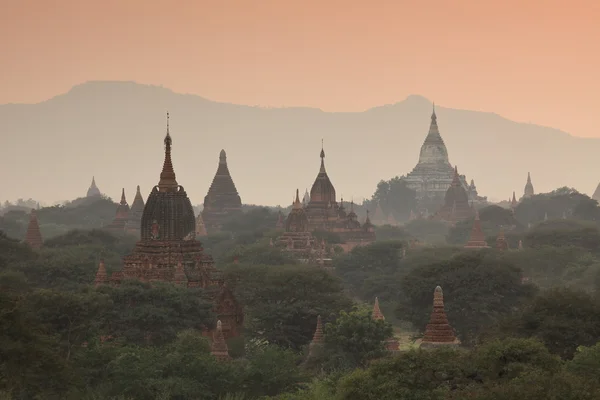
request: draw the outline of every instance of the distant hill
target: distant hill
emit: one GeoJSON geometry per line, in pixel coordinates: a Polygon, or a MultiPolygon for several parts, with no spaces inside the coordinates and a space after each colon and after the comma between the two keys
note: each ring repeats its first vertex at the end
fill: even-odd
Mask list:
{"type": "MultiPolygon", "coordinates": [[[[186,189],[194,204],[201,204],[216,170],[220,148],[226,149],[231,173],[244,203],[288,206],[297,188],[309,188],[318,172],[321,137],[325,142],[326,167],[338,193],[348,200],[353,196],[369,198],[379,180],[405,174],[416,164],[420,148],[428,130],[432,105],[430,101],[420,96],[410,96],[401,102],[352,113],[331,113],[309,108],[264,108],[214,102],[195,95],[179,94],[165,88],[128,82],[89,82],[73,88],[67,93],[38,104],[0,104],[2,139],[1,200],[31,197],[47,203],[84,196],[93,174],[102,192],[118,200],[122,186],[132,202],[136,185],[140,184],[145,197],[157,180],[162,165],[166,110],[170,111],[173,142],[173,161],[178,180],[186,189]]],[[[577,138],[555,129],[510,121],[496,114],[454,109],[436,106],[440,130],[448,148],[450,159],[468,179],[474,178],[481,194],[500,199],[508,198],[514,189],[520,196],[530,170],[536,193],[567,185],[590,195],[600,180],[600,139],[577,138]]]]}

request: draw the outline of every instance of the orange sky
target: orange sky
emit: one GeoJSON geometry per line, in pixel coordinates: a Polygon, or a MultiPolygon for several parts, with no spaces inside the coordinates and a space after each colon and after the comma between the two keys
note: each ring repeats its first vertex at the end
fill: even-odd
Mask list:
{"type": "Polygon", "coordinates": [[[426,1],[406,0],[211,0],[167,1],[157,0],[3,0],[0,16],[0,103],[42,101],[89,80],[133,80],[141,83],[161,84],[178,92],[193,93],[215,100],[254,105],[287,106],[311,106],[333,111],[351,111],[399,101],[411,94],[421,94],[447,107],[492,111],[514,120],[556,127],[578,136],[600,136],[597,117],[600,106],[600,3],[596,0],[430,0],[426,1]]]}

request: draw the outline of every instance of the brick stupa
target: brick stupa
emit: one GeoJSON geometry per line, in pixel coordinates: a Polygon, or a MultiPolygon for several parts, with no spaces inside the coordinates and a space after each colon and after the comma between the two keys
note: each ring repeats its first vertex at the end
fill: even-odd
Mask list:
{"type": "Polygon", "coordinates": [[[26,234],[24,241],[33,248],[37,249],[43,246],[43,241],[39,226],[39,223],[37,217],[37,213],[35,209],[31,209],[30,218],[26,234]]]}
{"type": "Polygon", "coordinates": [[[145,204],[140,190],[140,186],[138,185],[136,190],[136,194],[133,202],[126,218],[125,231],[128,233],[140,237],[140,231],[141,221],[144,209],[145,204]]]}
{"type": "MultiPolygon", "coordinates": [[[[393,336],[385,340],[385,347],[387,351],[394,352],[399,351],[399,344],[396,338],[393,336]]],[[[373,320],[385,320],[384,316],[380,309],[378,298],[376,296],[373,309],[372,316],[373,320]]]]}
{"type": "Polygon", "coordinates": [[[227,361],[231,359],[228,352],[228,347],[223,334],[222,327],[222,323],[218,319],[216,328],[213,334],[211,346],[211,354],[220,361],[227,361]]]}
{"type": "Polygon", "coordinates": [[[485,239],[485,236],[482,230],[481,226],[481,222],[479,218],[479,213],[475,210],[475,217],[472,228],[470,238],[466,245],[463,247],[466,249],[474,249],[489,248],[489,247],[485,239]]]}
{"type": "Polygon", "coordinates": [[[455,165],[454,172],[454,176],[450,186],[447,190],[444,199],[444,204],[440,209],[433,217],[432,219],[446,221],[452,223],[470,218],[473,214],[473,210],[469,204],[469,197],[461,182],[457,167],[455,165]]]}
{"type": "Polygon", "coordinates": [[[454,334],[454,330],[450,325],[447,318],[444,307],[443,292],[441,287],[437,286],[434,292],[433,308],[429,324],[427,324],[424,336],[420,345],[421,348],[428,348],[440,346],[455,346],[459,344],[454,334]]]}
{"type": "Polygon", "coordinates": [[[101,195],[101,193],[97,186],[95,181],[95,177],[93,177],[92,180],[90,187],[89,187],[87,192],[86,197],[100,197],[101,195]]]}
{"type": "Polygon", "coordinates": [[[114,233],[120,233],[124,232],[128,217],[130,209],[125,196],[124,188],[123,187],[120,203],[117,209],[116,213],[115,218],[105,229],[110,231],[114,233]]]}
{"type": "Polygon", "coordinates": [[[96,287],[101,285],[106,284],[109,282],[108,277],[107,270],[106,272],[105,264],[103,259],[99,260],[99,264],[95,279],[94,284],[96,287]]]}
{"type": "Polygon", "coordinates": [[[308,358],[315,357],[319,351],[321,351],[324,345],[324,337],[321,318],[320,314],[317,318],[317,322],[315,331],[311,342],[309,346],[309,351],[308,358]]]}

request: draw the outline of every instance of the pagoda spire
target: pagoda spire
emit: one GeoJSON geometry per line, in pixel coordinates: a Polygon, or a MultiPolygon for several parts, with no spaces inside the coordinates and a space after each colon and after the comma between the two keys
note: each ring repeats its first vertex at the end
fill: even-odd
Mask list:
{"type": "Polygon", "coordinates": [[[464,247],[465,248],[475,249],[484,248],[488,248],[489,246],[485,240],[485,236],[482,230],[478,211],[476,209],[475,213],[475,217],[472,228],[471,233],[470,239],[464,247]]]}
{"type": "Polygon", "coordinates": [[[514,190],[513,192],[511,202],[511,206],[512,208],[516,208],[518,204],[517,200],[516,199],[516,195],[514,190]]]}
{"type": "Polygon", "coordinates": [[[300,209],[302,208],[302,204],[299,198],[299,189],[296,190],[296,195],[295,199],[293,203],[293,209],[300,209]]]}
{"type": "Polygon", "coordinates": [[[372,314],[372,318],[375,320],[384,320],[385,318],[380,309],[378,298],[377,296],[375,299],[375,301],[372,314]]]}
{"type": "Polygon", "coordinates": [[[178,184],[176,180],[176,176],[173,167],[171,157],[171,149],[172,141],[169,130],[169,114],[167,111],[167,116],[166,135],[164,139],[165,151],[165,155],[163,167],[162,171],[160,175],[160,180],[158,185],[160,192],[172,192],[177,190],[178,184]]]}
{"type": "MultiPolygon", "coordinates": [[[[125,194],[124,188],[122,188],[122,193],[120,203],[122,205],[126,205],[127,203],[126,199],[125,194]]],[[[138,192],[139,190],[139,185],[138,187],[138,192]]]]}
{"type": "Polygon", "coordinates": [[[230,359],[227,343],[225,341],[222,329],[222,323],[218,319],[216,329],[213,334],[213,340],[211,346],[211,354],[220,361],[226,361],[230,359]]]}
{"type": "Polygon", "coordinates": [[[30,246],[37,249],[43,246],[43,240],[41,234],[37,217],[37,213],[35,209],[31,209],[30,218],[25,238],[25,242],[30,246]]]}
{"type": "Polygon", "coordinates": [[[322,148],[320,153],[321,163],[320,169],[320,173],[326,173],[326,171],[324,163],[325,154],[324,150],[323,139],[322,140],[322,148]]]}
{"type": "Polygon", "coordinates": [[[107,272],[105,266],[104,260],[100,259],[97,272],[96,274],[94,283],[96,287],[108,283],[108,277],[107,272]]]}
{"type": "Polygon", "coordinates": [[[318,314],[316,328],[311,342],[309,345],[309,353],[307,357],[307,361],[316,356],[317,356],[319,351],[323,349],[324,343],[324,337],[321,316],[318,314]]]}
{"type": "Polygon", "coordinates": [[[456,345],[457,343],[453,330],[449,323],[445,311],[442,287],[436,286],[434,293],[433,308],[429,324],[426,327],[425,334],[420,345],[421,348],[433,347],[443,345],[456,345]]]}

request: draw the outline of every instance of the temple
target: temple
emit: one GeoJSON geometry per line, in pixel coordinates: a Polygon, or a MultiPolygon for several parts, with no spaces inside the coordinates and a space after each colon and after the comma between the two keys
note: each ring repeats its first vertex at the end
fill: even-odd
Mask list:
{"type": "Polygon", "coordinates": [[[481,222],[479,216],[479,214],[476,210],[474,220],[469,241],[467,243],[464,247],[466,249],[472,249],[489,248],[489,247],[485,239],[485,236],[482,230],[481,226],[481,222]]]}
{"type": "Polygon", "coordinates": [[[39,223],[37,217],[37,213],[35,209],[31,209],[30,218],[29,222],[24,241],[26,243],[33,248],[37,249],[43,246],[43,241],[39,226],[39,223]]]}
{"type": "Polygon", "coordinates": [[[319,247],[316,240],[309,230],[309,222],[305,211],[299,198],[299,191],[296,189],[296,196],[292,205],[292,209],[285,222],[285,231],[276,240],[276,246],[282,248],[287,252],[291,253],[294,258],[300,261],[307,262],[314,258],[319,247]]]}
{"type": "Polygon", "coordinates": [[[196,218],[196,226],[195,230],[196,234],[196,237],[205,237],[208,235],[207,232],[202,216],[202,212],[199,212],[196,218]]]}
{"type": "Polygon", "coordinates": [[[228,347],[226,342],[224,336],[222,329],[222,322],[218,319],[216,328],[213,334],[213,339],[211,345],[211,353],[217,360],[222,361],[227,361],[231,359],[229,355],[228,347]]]}
{"type": "Polygon", "coordinates": [[[444,307],[444,302],[442,288],[437,286],[434,292],[433,308],[429,324],[427,324],[424,337],[423,338],[420,345],[421,348],[428,348],[440,346],[455,346],[459,344],[455,336],[453,328],[450,325],[447,318],[444,307]]]}
{"type": "Polygon", "coordinates": [[[533,196],[534,194],[534,189],[531,181],[531,177],[529,171],[528,173],[527,180],[526,184],[524,188],[524,194],[523,198],[528,198],[533,196]]]}
{"type": "Polygon", "coordinates": [[[458,171],[456,166],[454,169],[454,177],[450,185],[447,189],[445,194],[443,206],[441,208],[432,218],[437,220],[441,220],[453,223],[462,220],[470,218],[473,214],[473,210],[469,204],[469,199],[468,194],[460,182],[458,171]]]}
{"type": "Polygon", "coordinates": [[[311,342],[309,345],[309,350],[308,359],[318,356],[324,345],[324,337],[321,317],[320,314],[317,318],[317,322],[315,331],[311,342]]]}
{"type": "Polygon", "coordinates": [[[127,222],[130,209],[125,196],[124,188],[123,187],[120,203],[117,208],[115,218],[105,229],[114,233],[124,233],[127,222]]]}
{"type": "Polygon", "coordinates": [[[97,186],[95,181],[95,177],[93,177],[92,180],[90,187],[88,189],[86,197],[90,197],[101,196],[101,193],[97,186]]]}
{"type": "Polygon", "coordinates": [[[199,287],[205,289],[205,294],[214,302],[216,315],[222,322],[222,330],[225,338],[238,336],[243,322],[243,312],[232,293],[215,267],[212,257],[204,253],[202,245],[195,237],[196,222],[193,208],[184,187],[178,184],[171,160],[171,150],[172,140],[170,135],[167,113],[167,132],[164,140],[165,152],[163,167],[158,185],[152,188],[145,204],[141,220],[140,239],[136,244],[131,254],[124,257],[122,271],[113,273],[109,279],[109,283],[118,284],[124,279],[135,279],[148,282],[164,281],[189,287],[199,287]]]}
{"type": "Polygon", "coordinates": [[[126,219],[125,230],[128,233],[140,237],[140,229],[141,221],[145,204],[140,190],[140,186],[138,185],[136,190],[136,194],[133,202],[130,208],[126,219]]]}
{"type": "MultiPolygon", "coordinates": [[[[447,191],[453,183],[455,179],[455,171],[450,163],[447,149],[439,130],[434,105],[429,131],[421,148],[418,162],[411,172],[406,175],[403,179],[409,188],[415,190],[419,204],[421,209],[436,209],[442,202],[447,191]]],[[[466,193],[469,201],[476,204],[487,202],[487,198],[479,196],[473,179],[468,185],[465,175],[459,176],[459,183],[466,193]]]]}
{"type": "Polygon", "coordinates": [[[207,194],[204,199],[204,207],[202,213],[202,217],[208,232],[219,231],[224,221],[237,213],[241,213],[242,207],[241,199],[229,172],[225,150],[221,150],[219,158],[219,162],[217,171],[207,194]]]}
{"type": "MultiPolygon", "coordinates": [[[[385,340],[385,346],[386,350],[391,352],[395,352],[399,351],[399,344],[396,338],[393,336],[385,340]]],[[[372,316],[373,320],[385,320],[384,316],[380,309],[379,304],[378,298],[376,296],[373,309],[372,316]]]]}

